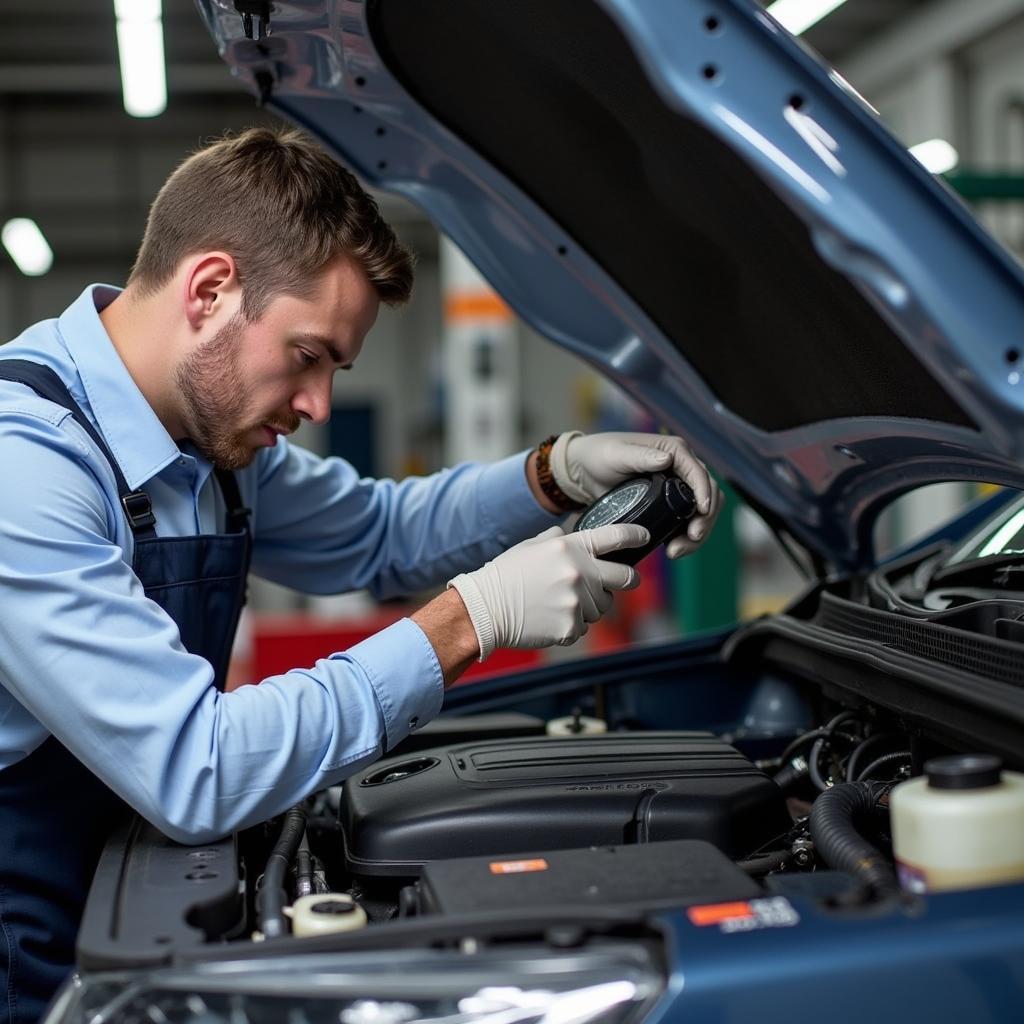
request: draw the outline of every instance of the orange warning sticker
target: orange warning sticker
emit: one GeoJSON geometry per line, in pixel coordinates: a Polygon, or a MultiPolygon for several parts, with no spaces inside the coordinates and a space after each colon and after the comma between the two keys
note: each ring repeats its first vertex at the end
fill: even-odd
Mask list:
{"type": "Polygon", "coordinates": [[[719,904],[698,906],[689,908],[687,913],[690,921],[697,926],[708,926],[718,924],[729,919],[753,916],[753,910],[748,902],[732,902],[719,904]]]}
{"type": "Polygon", "coordinates": [[[716,926],[723,934],[729,934],[753,931],[769,928],[791,927],[800,923],[800,917],[786,897],[769,897],[745,901],[696,906],[688,909],[687,914],[691,923],[697,927],[716,926]]]}
{"type": "Polygon", "coordinates": [[[549,865],[545,859],[493,862],[489,866],[492,874],[505,874],[531,872],[547,870],[549,865]]]}

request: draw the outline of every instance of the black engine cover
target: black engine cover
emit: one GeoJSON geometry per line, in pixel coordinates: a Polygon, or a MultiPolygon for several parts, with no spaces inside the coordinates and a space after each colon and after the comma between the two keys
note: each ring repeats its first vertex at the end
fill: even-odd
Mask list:
{"type": "Polygon", "coordinates": [[[685,839],[706,839],[732,857],[744,857],[791,825],[781,790],[738,751],[710,733],[662,732],[658,733],[496,740],[421,751],[413,756],[382,761],[347,781],[340,811],[349,869],[360,875],[418,875],[424,863],[451,858],[685,839]]]}

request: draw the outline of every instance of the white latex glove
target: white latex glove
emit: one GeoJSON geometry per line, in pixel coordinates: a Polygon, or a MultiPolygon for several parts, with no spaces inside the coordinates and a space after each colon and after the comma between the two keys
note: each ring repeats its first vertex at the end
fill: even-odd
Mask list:
{"type": "Polygon", "coordinates": [[[587,632],[588,624],[600,618],[612,605],[612,591],[635,588],[640,578],[632,567],[599,559],[601,554],[646,544],[650,533],[641,526],[614,524],[567,535],[557,526],[512,547],[479,569],[456,577],[447,584],[458,591],[468,611],[479,641],[481,662],[496,648],[533,648],[571,644],[587,632]]]}
{"type": "Polygon", "coordinates": [[[587,506],[619,483],[633,476],[661,471],[672,473],[687,483],[693,491],[697,504],[697,513],[688,523],[686,531],[672,539],[665,547],[669,558],[679,558],[697,549],[708,536],[723,502],[722,494],[706,467],[693,453],[682,437],[630,432],[609,432],[588,435],[574,431],[561,434],[551,448],[550,465],[555,482],[567,496],[587,506]]]}

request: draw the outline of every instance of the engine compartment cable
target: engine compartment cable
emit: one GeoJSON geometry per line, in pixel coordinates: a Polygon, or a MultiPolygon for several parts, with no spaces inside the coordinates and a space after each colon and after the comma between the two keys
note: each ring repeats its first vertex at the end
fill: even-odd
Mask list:
{"type": "Polygon", "coordinates": [[[816,788],[822,792],[830,787],[830,780],[823,775],[821,771],[820,760],[826,746],[830,746],[839,726],[850,721],[858,721],[862,718],[859,712],[847,710],[842,712],[831,719],[821,731],[822,735],[815,741],[808,758],[808,765],[810,777],[816,788]]]}
{"type": "Polygon", "coordinates": [[[257,900],[257,914],[260,930],[266,938],[276,938],[287,934],[289,929],[283,912],[287,901],[284,885],[286,874],[305,836],[306,812],[302,806],[296,806],[286,812],[279,836],[268,858],[257,900]]]}
{"type": "Polygon", "coordinates": [[[897,733],[889,732],[881,732],[870,735],[854,748],[847,761],[845,776],[845,781],[849,782],[856,781],[858,777],[857,767],[868,752],[886,744],[906,743],[906,738],[897,733]]]}
{"type": "Polygon", "coordinates": [[[906,763],[912,760],[912,753],[908,750],[888,753],[877,758],[866,766],[858,775],[856,781],[863,781],[871,778],[878,769],[887,765],[899,762],[906,763]]]}

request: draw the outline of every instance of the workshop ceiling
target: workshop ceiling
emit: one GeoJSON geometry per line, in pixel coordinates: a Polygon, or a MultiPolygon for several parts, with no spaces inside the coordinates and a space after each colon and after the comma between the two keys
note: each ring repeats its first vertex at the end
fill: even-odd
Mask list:
{"type": "MultiPolygon", "coordinates": [[[[21,93],[56,95],[120,92],[112,1],[102,0],[4,0],[0,7],[0,96],[21,93]]],[[[235,90],[200,24],[192,0],[163,0],[163,17],[170,92],[176,96],[222,94],[235,90]]],[[[850,0],[806,32],[803,38],[832,64],[929,0],[850,0]]]]}
{"type": "Polygon", "coordinates": [[[803,34],[804,41],[833,65],[841,65],[843,57],[865,45],[887,28],[915,10],[929,4],[933,0],[849,0],[803,34]]]}
{"type": "MultiPolygon", "coordinates": [[[[163,20],[169,99],[167,112],[153,119],[130,118],[122,109],[113,0],[0,0],[0,217],[30,215],[38,220],[64,267],[108,266],[110,275],[122,278],[131,262],[152,194],[179,159],[206,139],[229,129],[260,123],[268,119],[228,75],[204,29],[191,0],[163,0],[163,20]]],[[[805,34],[806,41],[832,63],[926,0],[851,0],[805,34]]],[[[386,215],[397,223],[404,237],[423,253],[433,245],[425,221],[405,203],[381,197],[386,215]]]]}

